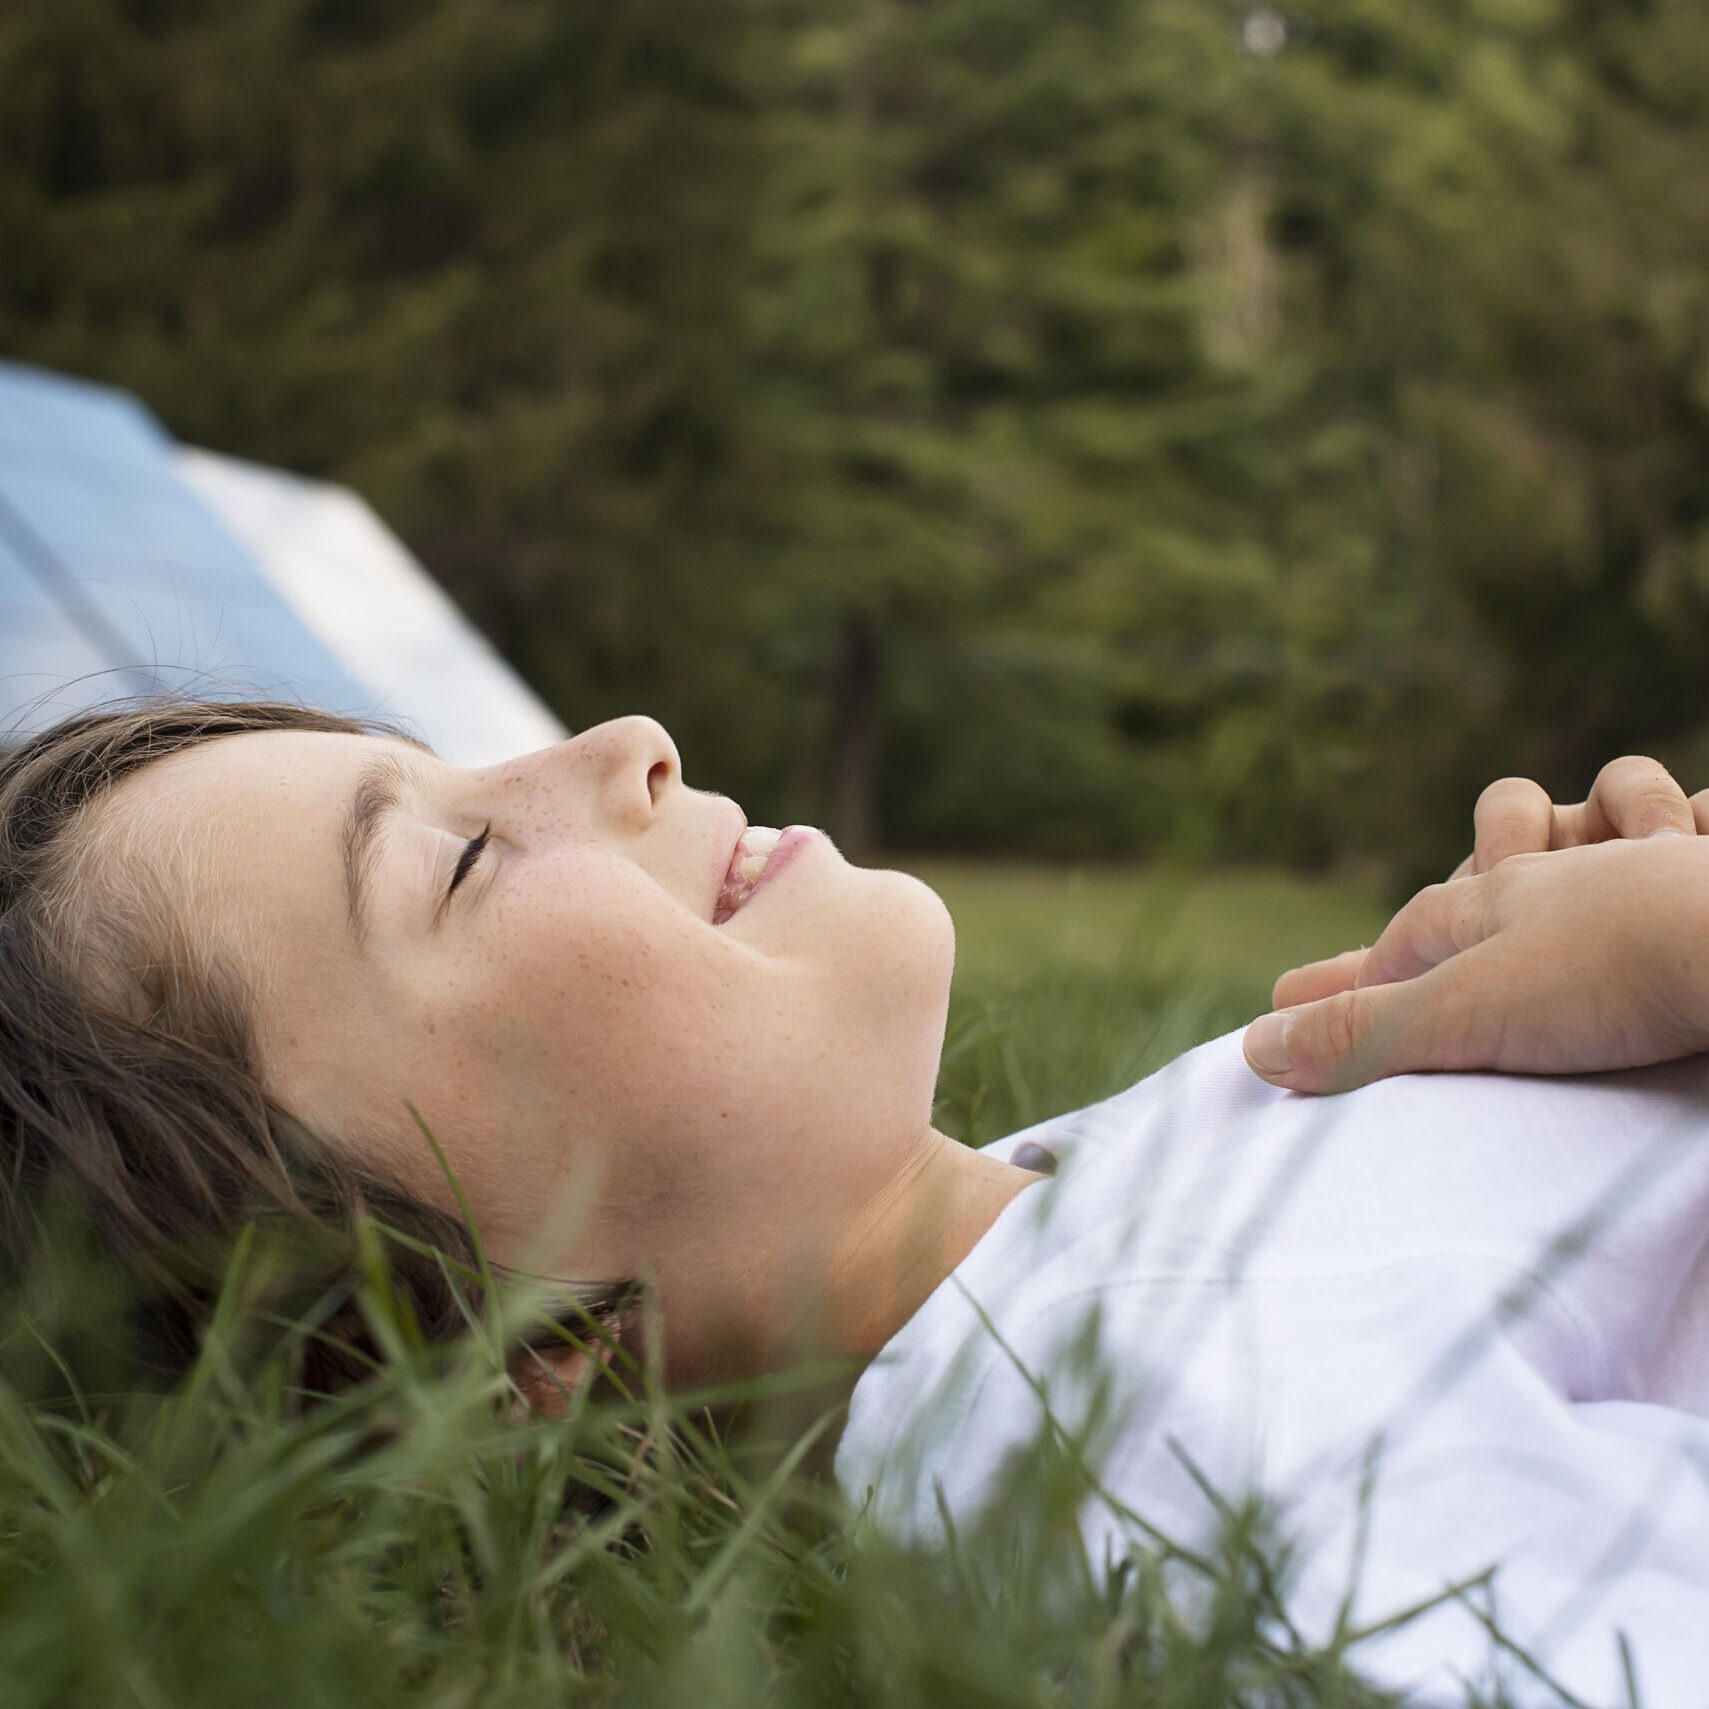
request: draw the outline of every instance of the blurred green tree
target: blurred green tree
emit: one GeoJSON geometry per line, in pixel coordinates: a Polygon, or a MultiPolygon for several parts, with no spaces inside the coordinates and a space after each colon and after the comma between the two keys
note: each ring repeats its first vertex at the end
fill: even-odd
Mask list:
{"type": "Polygon", "coordinates": [[[134,387],[184,438],[355,484],[402,531],[512,659],[578,724],[624,704],[664,703],[689,740],[763,752],[771,727],[732,715],[749,684],[739,656],[726,656],[735,560],[722,545],[756,529],[742,484],[740,299],[763,147],[741,71],[749,29],[743,0],[679,0],[561,5],[552,0],[247,0],[235,5],[142,0],[24,0],[0,30],[0,344],[13,354],[134,387]]]}
{"type": "MultiPolygon", "coordinates": [[[[1303,51],[1277,59],[1271,113],[1288,178],[1272,224],[1297,294],[1288,316],[1294,339],[1312,349],[1337,415],[1366,434],[1380,500],[1371,536],[1385,579],[1413,591],[1409,622],[1393,632],[1392,671],[1444,648],[1433,686],[1383,738],[1426,805],[1460,799],[1500,770],[1528,771],[1560,792],[1582,791],[1598,761],[1626,748],[1654,747],[1694,778],[1708,763],[1707,590],[1695,562],[1709,495],[1704,391],[1709,203],[1700,192],[1708,131],[1709,14],[1680,0],[1612,6],[1572,0],[1418,5],[1380,3],[1302,7],[1303,51]]],[[[1447,855],[1440,809],[1415,821],[1428,867],[1447,855]]]]}
{"type": "Polygon", "coordinates": [[[1211,0],[339,0],[15,0],[0,27],[0,349],[134,387],[185,437],[359,485],[572,722],[643,704],[673,724],[693,775],[739,792],[761,816],[826,816],[846,842],[1119,853],[1164,847],[1307,862],[1364,852],[1411,880],[1452,858],[1477,784],[1519,768],[1570,794],[1616,749],[1648,745],[1696,775],[1709,767],[1709,493],[1707,489],[1709,14],[1691,0],[1293,0],[1283,9],[1211,0]]]}

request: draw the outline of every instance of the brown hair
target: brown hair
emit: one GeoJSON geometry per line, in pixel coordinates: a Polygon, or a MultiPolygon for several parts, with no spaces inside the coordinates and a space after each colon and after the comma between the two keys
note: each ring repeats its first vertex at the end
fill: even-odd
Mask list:
{"type": "MultiPolygon", "coordinates": [[[[354,1288],[352,1231],[364,1214],[404,1237],[389,1244],[392,1289],[428,1340],[453,1336],[470,1310],[453,1278],[473,1269],[472,1233],[462,1222],[350,1163],[348,1152],[321,1142],[265,1092],[255,1051],[251,993],[237,972],[194,944],[169,896],[149,895],[150,875],[139,867],[115,880],[95,809],[116,784],[153,762],[226,736],[262,731],[398,734],[302,705],[170,699],[126,703],[77,716],[0,753],[0,1282],[20,1283],[41,1246],[42,1232],[62,1206],[77,1212],[143,1290],[132,1324],[138,1358],[167,1374],[187,1360],[219,1285],[226,1251],[239,1229],[258,1223],[316,1234],[323,1257],[322,1302],[348,1346],[323,1338],[307,1355],[310,1387],[337,1387],[365,1364],[359,1317],[338,1307],[354,1288]]],[[[574,1311],[583,1321],[612,1322],[629,1290],[595,1289],[574,1311]]]]}

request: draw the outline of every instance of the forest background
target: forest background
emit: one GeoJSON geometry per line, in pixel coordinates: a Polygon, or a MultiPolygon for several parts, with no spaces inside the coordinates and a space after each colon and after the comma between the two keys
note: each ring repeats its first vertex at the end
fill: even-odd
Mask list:
{"type": "Polygon", "coordinates": [[[1453,865],[1478,785],[1518,770],[1571,797],[1614,752],[1648,748],[1696,788],[1709,781],[1709,19],[1699,0],[1291,0],[1280,10],[1214,0],[5,0],[0,6],[0,353],[135,389],[181,438],[357,486],[572,725],[644,707],[677,733],[690,777],[736,793],[759,819],[825,821],[849,848],[1364,862],[1401,888],[1453,865]]]}

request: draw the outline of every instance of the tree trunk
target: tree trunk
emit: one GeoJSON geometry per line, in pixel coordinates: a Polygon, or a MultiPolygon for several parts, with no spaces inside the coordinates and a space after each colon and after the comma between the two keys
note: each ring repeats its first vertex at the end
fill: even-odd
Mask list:
{"type": "Polygon", "coordinates": [[[845,612],[838,632],[830,680],[831,698],[827,791],[827,829],[847,858],[858,862],[871,858],[877,851],[877,781],[878,691],[881,669],[881,646],[876,626],[868,613],[852,608],[845,612]]]}

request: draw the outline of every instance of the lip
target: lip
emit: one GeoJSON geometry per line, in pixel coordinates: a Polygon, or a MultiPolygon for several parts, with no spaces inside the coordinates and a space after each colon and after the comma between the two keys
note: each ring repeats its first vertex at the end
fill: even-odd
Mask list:
{"type": "Polygon", "coordinates": [[[722,855],[712,879],[710,899],[706,908],[709,919],[715,912],[718,900],[728,879],[729,870],[736,858],[742,837],[748,828],[749,822],[745,813],[735,801],[726,796],[718,795],[716,799],[724,819],[723,834],[719,839],[722,855]]]}
{"type": "MultiPolygon", "coordinates": [[[[777,843],[739,908],[720,924],[724,924],[753,907],[760,894],[778,880],[806,849],[815,843],[828,841],[823,832],[814,827],[792,824],[782,829],[777,843]]],[[[735,858],[735,848],[733,844],[731,858],[735,858]]],[[[739,834],[735,844],[740,842],[739,834]]]]}

